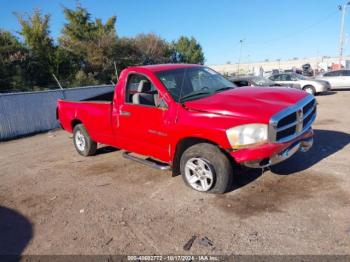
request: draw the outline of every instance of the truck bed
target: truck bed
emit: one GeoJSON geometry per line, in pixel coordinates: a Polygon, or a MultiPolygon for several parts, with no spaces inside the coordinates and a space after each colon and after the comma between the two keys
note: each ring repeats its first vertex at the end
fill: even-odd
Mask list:
{"type": "Polygon", "coordinates": [[[112,134],[111,117],[113,96],[114,92],[108,92],[100,95],[77,101],[58,100],[57,107],[57,118],[63,128],[69,132],[73,132],[73,128],[78,122],[83,124],[89,131],[90,136],[96,141],[111,144],[112,134]]]}
{"type": "Polygon", "coordinates": [[[100,102],[112,102],[113,100],[114,94],[114,90],[109,92],[108,92],[91,97],[90,97],[79,101],[91,101],[95,102],[93,101],[100,102]]]}

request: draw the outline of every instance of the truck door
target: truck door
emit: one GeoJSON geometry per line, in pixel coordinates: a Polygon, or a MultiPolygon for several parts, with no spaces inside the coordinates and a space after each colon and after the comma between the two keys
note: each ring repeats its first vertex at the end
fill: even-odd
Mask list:
{"type": "Polygon", "coordinates": [[[152,82],[144,75],[136,73],[128,74],[124,92],[124,101],[119,104],[118,113],[118,127],[116,128],[117,136],[122,139],[122,147],[130,151],[144,155],[154,157],[164,161],[169,161],[169,142],[167,130],[167,123],[168,111],[167,106],[161,97],[158,90],[152,82]]]}

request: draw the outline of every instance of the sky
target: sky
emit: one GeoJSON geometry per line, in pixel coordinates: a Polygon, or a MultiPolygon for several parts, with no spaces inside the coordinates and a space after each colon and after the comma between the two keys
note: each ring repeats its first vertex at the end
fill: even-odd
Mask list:
{"type": "MultiPolygon", "coordinates": [[[[141,33],[153,32],[169,41],[177,39],[180,35],[193,36],[198,40],[202,47],[206,58],[206,64],[223,64],[228,62],[237,63],[241,56],[241,62],[261,61],[267,59],[272,60],[323,56],[321,55],[336,56],[339,52],[339,38],[341,13],[338,9],[338,4],[344,4],[346,0],[201,0],[79,0],[80,4],[88,9],[94,18],[100,18],[105,22],[109,16],[117,15],[116,31],[119,37],[131,37],[141,33]],[[242,47],[239,40],[243,40],[242,47]]],[[[0,0],[0,28],[11,31],[16,34],[20,28],[16,18],[12,13],[31,13],[35,9],[39,9],[44,13],[49,13],[51,17],[50,27],[52,36],[56,39],[60,34],[65,21],[63,13],[63,6],[72,8],[76,6],[77,0],[0,0]]],[[[350,54],[349,42],[350,23],[350,6],[345,21],[346,42],[345,40],[345,55],[350,54]]]]}

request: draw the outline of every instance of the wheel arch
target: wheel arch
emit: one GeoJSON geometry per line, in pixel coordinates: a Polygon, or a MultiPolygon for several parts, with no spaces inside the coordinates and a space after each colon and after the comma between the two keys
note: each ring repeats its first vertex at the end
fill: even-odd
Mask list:
{"type": "Polygon", "coordinates": [[[183,152],[190,147],[196,144],[203,143],[208,143],[217,146],[234,164],[234,160],[225,149],[224,149],[217,143],[213,141],[203,138],[199,137],[195,137],[191,136],[193,137],[187,137],[180,139],[176,145],[175,152],[173,157],[172,166],[172,176],[175,176],[180,175],[180,162],[183,152]]]}
{"type": "Polygon", "coordinates": [[[79,124],[82,124],[82,121],[79,119],[73,119],[71,122],[71,127],[73,132],[75,126],[79,124]]]}

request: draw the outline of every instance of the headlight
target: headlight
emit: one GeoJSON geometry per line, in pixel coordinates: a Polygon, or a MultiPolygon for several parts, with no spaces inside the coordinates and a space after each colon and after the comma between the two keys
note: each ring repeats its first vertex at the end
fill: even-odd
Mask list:
{"type": "Polygon", "coordinates": [[[243,125],[231,128],[227,130],[226,129],[226,134],[232,148],[237,149],[239,148],[252,146],[254,145],[263,143],[267,141],[268,131],[268,126],[265,124],[246,124],[248,125],[243,125]]]}

